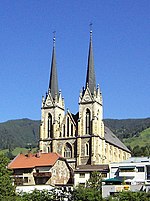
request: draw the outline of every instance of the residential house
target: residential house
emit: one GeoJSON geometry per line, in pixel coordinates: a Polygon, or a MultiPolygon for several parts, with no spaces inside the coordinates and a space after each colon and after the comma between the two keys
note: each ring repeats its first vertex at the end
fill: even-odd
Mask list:
{"type": "Polygon", "coordinates": [[[74,172],[74,184],[75,186],[82,185],[86,186],[86,182],[90,179],[91,175],[93,172],[97,172],[100,173],[101,179],[108,178],[109,170],[109,166],[107,165],[79,165],[81,166],[77,166],[76,170],[74,172]]]}
{"type": "Polygon", "coordinates": [[[13,174],[14,184],[17,186],[22,186],[47,185],[55,186],[60,185],[64,185],[71,184],[72,180],[71,179],[71,169],[68,165],[67,161],[60,155],[56,153],[44,153],[38,152],[40,153],[32,154],[33,153],[25,154],[20,154],[14,158],[14,159],[8,166],[9,169],[13,170],[13,174]]]}

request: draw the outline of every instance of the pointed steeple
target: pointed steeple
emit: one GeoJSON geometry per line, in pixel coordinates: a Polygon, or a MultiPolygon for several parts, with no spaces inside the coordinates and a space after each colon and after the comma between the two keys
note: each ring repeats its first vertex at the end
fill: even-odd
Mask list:
{"type": "Polygon", "coordinates": [[[52,55],[51,70],[50,76],[49,89],[52,97],[54,100],[57,94],[57,98],[59,94],[58,87],[58,81],[57,74],[56,63],[56,59],[55,44],[55,33],[54,31],[53,44],[53,50],[52,55]]]}
{"type": "Polygon", "coordinates": [[[89,49],[88,62],[87,73],[86,80],[86,84],[85,89],[87,86],[87,84],[89,88],[91,93],[94,94],[94,90],[96,89],[96,81],[95,77],[94,62],[93,52],[92,41],[92,30],[90,30],[90,40],[89,49]]]}

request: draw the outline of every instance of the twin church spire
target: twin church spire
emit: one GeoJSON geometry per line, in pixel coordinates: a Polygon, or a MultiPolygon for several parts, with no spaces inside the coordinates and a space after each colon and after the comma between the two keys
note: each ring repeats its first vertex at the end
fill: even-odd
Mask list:
{"type": "Polygon", "coordinates": [[[52,56],[51,67],[50,80],[49,85],[49,89],[51,93],[52,98],[55,99],[56,95],[58,98],[59,93],[58,86],[58,78],[57,74],[56,61],[56,57],[55,42],[55,36],[54,34],[53,43],[53,49],[52,56]]]}
{"type": "Polygon", "coordinates": [[[84,87],[87,87],[87,84],[90,90],[91,94],[94,94],[94,90],[96,89],[96,81],[95,77],[94,62],[93,52],[92,39],[92,29],[90,32],[90,42],[89,47],[88,62],[87,70],[86,81],[86,86],[84,87]]]}
{"type": "MultiPolygon", "coordinates": [[[[96,81],[95,77],[94,62],[93,52],[92,37],[92,29],[90,32],[90,42],[89,46],[88,61],[87,69],[86,80],[86,84],[85,89],[88,86],[91,93],[92,94],[94,94],[94,90],[96,89],[96,81]]],[[[59,93],[58,84],[58,80],[56,64],[56,58],[55,41],[55,36],[54,34],[53,43],[53,49],[52,54],[51,69],[49,85],[49,90],[53,99],[57,98],[55,97],[57,96],[58,98],[59,93]]]]}

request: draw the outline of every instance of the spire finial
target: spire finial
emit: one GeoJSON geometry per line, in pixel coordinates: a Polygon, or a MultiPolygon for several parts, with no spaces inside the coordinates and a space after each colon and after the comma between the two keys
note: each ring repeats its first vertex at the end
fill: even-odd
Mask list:
{"type": "Polygon", "coordinates": [[[92,27],[93,23],[91,22],[89,26],[90,26],[90,38],[92,38],[92,27]]]}
{"type": "Polygon", "coordinates": [[[56,31],[53,31],[53,46],[55,46],[55,39],[56,31]]]}

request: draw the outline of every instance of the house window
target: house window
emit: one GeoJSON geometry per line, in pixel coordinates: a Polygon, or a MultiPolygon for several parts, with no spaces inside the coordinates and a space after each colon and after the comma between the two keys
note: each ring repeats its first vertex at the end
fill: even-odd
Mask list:
{"type": "Polygon", "coordinates": [[[137,167],[138,172],[144,172],[144,167],[137,167]]]}
{"type": "Polygon", "coordinates": [[[88,134],[89,136],[91,129],[91,120],[90,122],[91,116],[90,111],[88,108],[86,111],[86,134],[88,134]]]}
{"type": "Polygon", "coordinates": [[[52,122],[52,116],[49,112],[48,117],[48,138],[52,138],[53,136],[52,122]]]}
{"type": "Polygon", "coordinates": [[[67,136],[69,136],[69,116],[67,119],[67,136]]]}
{"type": "Polygon", "coordinates": [[[85,187],[85,183],[83,182],[78,183],[81,185],[79,186],[85,187]]]}
{"type": "Polygon", "coordinates": [[[70,144],[68,143],[66,143],[64,150],[64,157],[69,158],[73,157],[72,156],[72,148],[70,144]]]}
{"type": "Polygon", "coordinates": [[[24,177],[24,183],[28,183],[28,177],[24,177]]]}
{"type": "Polygon", "coordinates": [[[80,173],[79,176],[81,178],[85,178],[85,173],[80,173]]]}
{"type": "Polygon", "coordinates": [[[107,173],[101,173],[101,177],[104,178],[108,177],[107,176],[107,173]]]}

